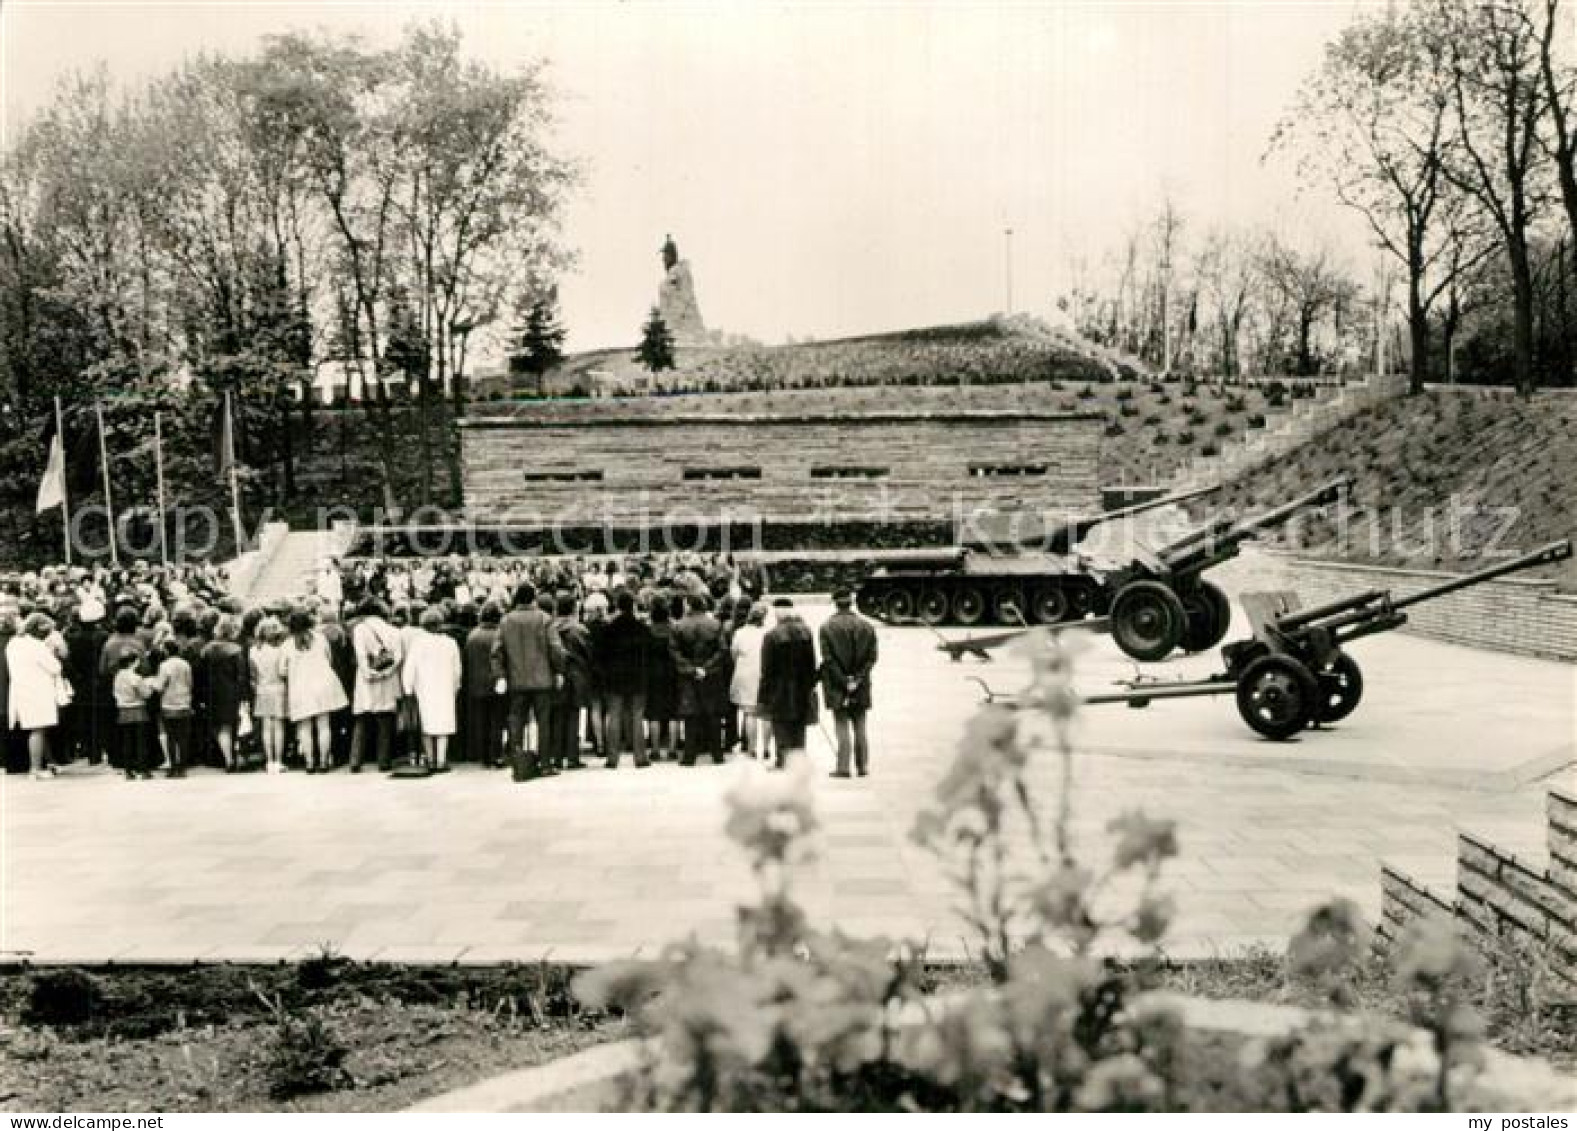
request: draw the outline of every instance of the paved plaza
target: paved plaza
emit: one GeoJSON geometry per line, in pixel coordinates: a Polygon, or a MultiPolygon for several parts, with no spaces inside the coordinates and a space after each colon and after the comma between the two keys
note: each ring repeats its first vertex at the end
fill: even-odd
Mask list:
{"type": "MultiPolygon", "coordinates": [[[[517,786],[502,772],[463,767],[445,777],[404,782],[367,774],[233,776],[201,771],[187,780],[132,783],[102,774],[0,783],[0,958],[51,961],[276,960],[331,947],[350,957],[416,961],[591,960],[651,950],[693,931],[704,938],[730,938],[734,900],[749,890],[747,870],[722,833],[724,793],[741,772],[737,755],[725,766],[592,769],[517,786]]],[[[1280,946],[1304,909],[1333,894],[1351,897],[1372,916],[1378,912],[1378,863],[1385,859],[1434,884],[1450,884],[1457,827],[1483,831],[1511,848],[1537,849],[1543,785],[1573,779],[1577,669],[1390,634],[1354,645],[1368,681],[1366,701],[1341,728],[1278,745],[1254,737],[1227,698],[1087,709],[1082,719],[1076,807],[1082,841],[1101,851],[1104,822],[1131,807],[1178,820],[1182,855],[1167,871],[1181,908],[1169,948],[1179,955],[1225,952],[1258,941],[1280,946]]],[[[1019,661],[949,663],[927,630],[881,628],[872,778],[837,782],[817,773],[822,852],[800,888],[816,921],[854,933],[929,938],[935,954],[960,954],[965,948],[935,861],[909,841],[909,829],[981,696],[974,675],[1003,691],[1023,682],[1019,661]]],[[[1133,666],[1102,636],[1080,658],[1079,685],[1092,692],[1133,673],[1133,666]]],[[[1205,674],[1217,661],[1205,655],[1150,669],[1163,677],[1205,674]]],[[[813,733],[811,754],[823,772],[832,766],[825,737],[813,733]]],[[[820,603],[807,611],[814,625],[828,612],[820,603]]]]}

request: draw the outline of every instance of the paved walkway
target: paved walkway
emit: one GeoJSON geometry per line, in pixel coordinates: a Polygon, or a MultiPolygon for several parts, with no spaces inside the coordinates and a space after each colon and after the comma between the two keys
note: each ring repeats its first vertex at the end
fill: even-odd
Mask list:
{"type": "MultiPolygon", "coordinates": [[[[633,769],[594,769],[519,786],[505,773],[463,769],[442,778],[407,782],[339,773],[325,777],[197,774],[187,780],[132,783],[104,775],[0,782],[0,957],[53,961],[275,960],[330,946],[352,957],[418,961],[591,960],[653,948],[692,932],[718,940],[731,936],[733,901],[748,890],[748,873],[722,834],[723,796],[739,766],[633,769]]],[[[1229,698],[1158,703],[1145,711],[1091,707],[1083,718],[1077,806],[1081,840],[1100,851],[1105,821],[1132,807],[1179,820],[1183,857],[1168,872],[1182,909],[1171,946],[1179,954],[1211,953],[1263,940],[1280,946],[1304,909],[1331,894],[1347,895],[1376,914],[1380,858],[1433,875],[1452,857],[1454,828],[1540,828],[1541,777],[1574,754],[1575,669],[1393,635],[1362,641],[1354,648],[1368,675],[1368,699],[1342,728],[1285,745],[1259,741],[1239,721],[1229,698]]],[[[877,691],[875,775],[867,780],[817,782],[824,833],[820,860],[803,880],[804,896],[814,916],[852,932],[930,938],[936,954],[960,953],[961,939],[936,863],[907,839],[912,819],[940,774],[979,695],[970,674],[1010,689],[1023,673],[1016,661],[948,663],[924,629],[884,629],[877,691]]],[[[1080,683],[1093,690],[1133,671],[1109,640],[1098,638],[1081,663],[1080,683]]],[[[1168,665],[1174,675],[1209,670],[1209,657],[1168,665]]],[[[823,770],[832,762],[824,739],[814,737],[812,754],[823,770]]]]}

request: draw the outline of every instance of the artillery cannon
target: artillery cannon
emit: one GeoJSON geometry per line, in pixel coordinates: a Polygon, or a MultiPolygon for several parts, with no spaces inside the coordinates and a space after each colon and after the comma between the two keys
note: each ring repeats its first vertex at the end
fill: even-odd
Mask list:
{"type": "Polygon", "coordinates": [[[1201,681],[1132,682],[1126,691],[1085,697],[1087,705],[1122,703],[1141,709],[1156,700],[1234,694],[1241,717],[1249,727],[1266,738],[1285,741],[1310,726],[1335,723],[1349,716],[1361,701],[1364,685],[1361,669],[1343,647],[1357,639],[1398,628],[1407,622],[1407,608],[1519,571],[1562,562],[1572,557],[1572,542],[1564,539],[1509,561],[1397,598],[1388,590],[1371,590],[1306,610],[1299,609],[1296,595],[1286,592],[1246,594],[1242,601],[1253,625],[1252,638],[1231,643],[1221,650],[1226,670],[1201,681]]]}
{"type": "MultiPolygon", "coordinates": [[[[1270,511],[1241,520],[1222,518],[1154,551],[1141,551],[1117,569],[1104,570],[1075,553],[1075,547],[1099,525],[1209,494],[1214,487],[1179,493],[1097,515],[1078,518],[1046,531],[1041,537],[971,543],[925,556],[912,555],[876,570],[862,581],[855,597],[862,612],[888,623],[937,625],[1077,625],[1109,629],[1120,649],[1139,661],[1158,661],[1180,646],[1191,652],[1205,651],[1223,640],[1230,625],[1231,605],[1220,589],[1202,578],[1203,572],[1237,555],[1243,542],[1263,530],[1282,525],[1303,510],[1336,502],[1351,481],[1345,475],[1270,511]]],[[[956,657],[964,653],[982,654],[1019,634],[1009,631],[940,645],[956,657]]]]}

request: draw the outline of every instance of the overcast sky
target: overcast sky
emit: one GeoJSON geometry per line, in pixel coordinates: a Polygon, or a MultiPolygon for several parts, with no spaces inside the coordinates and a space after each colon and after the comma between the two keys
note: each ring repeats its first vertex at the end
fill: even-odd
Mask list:
{"type": "Polygon", "coordinates": [[[786,335],[828,337],[974,318],[1005,307],[1005,228],[1011,227],[1014,306],[1048,311],[1075,255],[1095,258],[1170,192],[1197,233],[1212,223],[1267,221],[1347,242],[1351,230],[1317,192],[1297,197],[1287,169],[1261,164],[1269,133],[1325,44],[1363,0],[1260,0],[1252,3],[952,4],[449,3],[69,2],[5,0],[0,8],[0,85],[8,131],[25,122],[65,72],[104,61],[118,79],[139,81],[202,49],[245,54],[269,33],[315,26],[391,42],[409,20],[435,16],[456,22],[474,53],[503,68],[535,55],[549,58],[562,96],[562,144],[587,166],[586,185],[568,214],[566,236],[581,260],[562,292],[573,348],[631,343],[656,292],[663,234],[671,232],[694,270],[700,304],[708,325],[778,342],[786,335]]]}

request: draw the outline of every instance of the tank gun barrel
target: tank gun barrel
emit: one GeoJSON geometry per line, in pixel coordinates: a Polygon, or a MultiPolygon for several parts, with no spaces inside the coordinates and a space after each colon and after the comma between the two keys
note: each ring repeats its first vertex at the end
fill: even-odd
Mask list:
{"type": "Polygon", "coordinates": [[[1162,548],[1157,556],[1173,570],[1186,570],[1201,562],[1206,566],[1234,554],[1239,544],[1260,531],[1284,525],[1303,510],[1329,504],[1341,498],[1354,481],[1350,475],[1342,475],[1313,490],[1270,510],[1236,521],[1222,519],[1162,548]]]}
{"type": "Polygon", "coordinates": [[[1077,517],[1045,528],[1038,536],[1019,536],[992,542],[993,546],[1037,550],[1063,554],[1067,554],[1099,526],[1165,507],[1190,501],[1215,491],[1217,484],[1178,492],[1091,515],[1077,517]]]}

